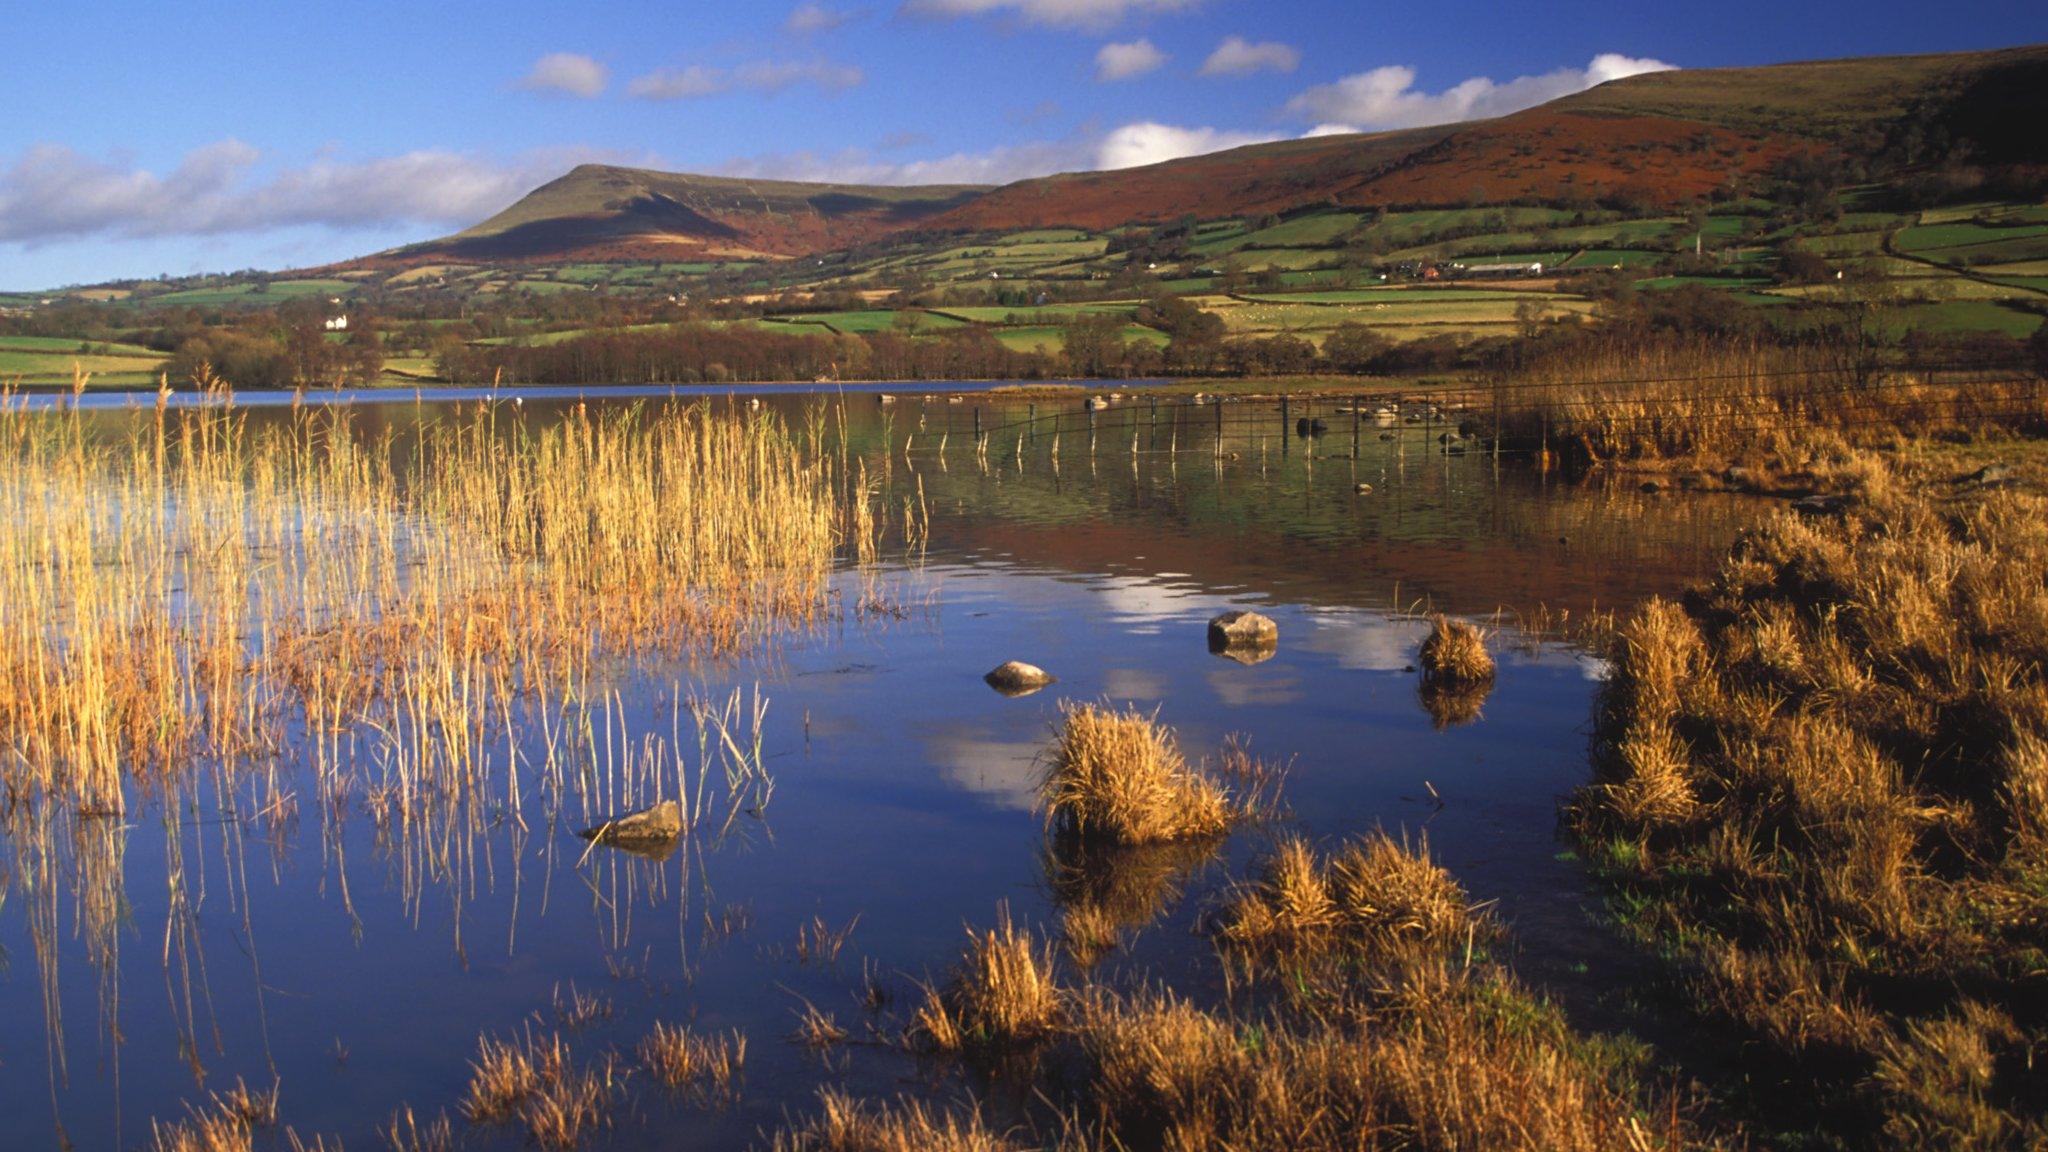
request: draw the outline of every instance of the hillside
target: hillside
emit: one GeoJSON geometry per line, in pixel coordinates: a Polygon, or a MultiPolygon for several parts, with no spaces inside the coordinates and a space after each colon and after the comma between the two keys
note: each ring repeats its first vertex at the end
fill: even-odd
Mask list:
{"type": "Polygon", "coordinates": [[[1822,148],[1889,169],[1959,159],[1998,165],[2048,163],[2048,145],[2036,127],[2048,119],[2048,45],[1987,52],[1809,62],[1752,68],[1684,70],[1634,76],[1503,118],[1428,128],[1284,141],[1121,170],[1053,175],[990,189],[972,186],[887,187],[744,180],[587,165],[547,184],[498,215],[454,236],[373,256],[356,267],[414,267],[445,262],[590,262],[761,260],[840,251],[904,233],[995,233],[1044,228],[1110,229],[1189,216],[1205,219],[1284,212],[1312,205],[1347,207],[1457,207],[1533,200],[1564,205],[1622,201],[1646,209],[1669,210],[1768,171],[1789,153],[1822,148]]]}
{"type": "Polygon", "coordinates": [[[602,165],[584,165],[539,188],[496,216],[451,237],[384,253],[363,263],[370,265],[427,264],[439,261],[634,260],[759,259],[850,247],[918,224],[985,191],[973,186],[879,187],[752,180],[668,173],[602,165]]]}

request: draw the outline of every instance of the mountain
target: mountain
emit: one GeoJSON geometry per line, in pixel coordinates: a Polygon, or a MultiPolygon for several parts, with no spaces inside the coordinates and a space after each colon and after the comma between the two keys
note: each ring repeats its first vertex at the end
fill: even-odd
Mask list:
{"type": "Polygon", "coordinates": [[[495,216],[450,237],[379,254],[363,263],[413,265],[449,261],[761,259],[846,248],[918,225],[987,191],[985,187],[944,185],[901,187],[820,184],[689,175],[602,165],[584,165],[539,188],[495,216]]]}
{"type": "Polygon", "coordinates": [[[2048,45],[1985,52],[1887,57],[1654,73],[1622,79],[1510,116],[1436,127],[1280,141],[1135,168],[1048,176],[1001,186],[860,186],[748,180],[585,165],[542,187],[495,217],[454,236],[377,255],[360,265],[411,266],[449,261],[530,262],[759,259],[838,251],[901,233],[998,232],[1061,226],[1100,230],[1185,217],[1211,218],[1282,212],[1311,205],[1425,208],[1528,201],[1563,203],[1619,200],[1667,210],[1769,170],[1795,152],[1832,153],[1879,172],[1958,162],[1985,166],[2048,165],[2048,45]]]}

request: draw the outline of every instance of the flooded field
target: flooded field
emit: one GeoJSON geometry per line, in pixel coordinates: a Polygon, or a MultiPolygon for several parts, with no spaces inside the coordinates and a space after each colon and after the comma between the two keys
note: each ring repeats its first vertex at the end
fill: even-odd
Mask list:
{"type": "MultiPolygon", "coordinates": [[[[1677,591],[1763,509],[1756,501],[1578,482],[1446,446],[1441,422],[1367,427],[1330,410],[1322,437],[1294,435],[1299,414],[1235,404],[1227,414],[1132,407],[1083,418],[1073,401],[776,396],[757,407],[716,399],[691,423],[606,449],[602,436],[658,418],[619,414],[645,399],[507,395],[494,401],[363,404],[341,434],[288,404],[249,413],[245,437],[276,429],[296,463],[379,522],[388,557],[333,562],[356,583],[308,576],[316,549],[369,554],[337,507],[282,500],[263,515],[191,502],[237,490],[304,492],[265,474],[88,495],[77,515],[117,540],[151,500],[163,506],[164,602],[186,612],[208,595],[238,607],[197,613],[225,647],[257,653],[351,613],[421,615],[376,659],[402,665],[405,645],[440,644],[498,672],[445,669],[434,707],[383,698],[433,677],[306,688],[356,649],[311,649],[254,737],[186,763],[109,765],[78,788],[10,782],[0,826],[0,1089],[13,1147],[134,1147],[238,1084],[276,1092],[279,1123],[351,1148],[383,1148],[399,1112],[428,1129],[445,1114],[461,1147],[523,1147],[524,1128],[464,1118],[481,1039],[559,1038],[607,1101],[593,1148],[723,1148],[757,1143],[835,1084],[864,1096],[979,1097],[999,1116],[1030,1110],[1026,1088],[971,1078],[898,1042],[922,992],[999,912],[1059,943],[1062,978],[1126,988],[1161,983],[1199,1000],[1229,995],[1213,946],[1197,929],[1219,893],[1275,835],[1294,830],[1319,843],[1377,828],[1413,837],[1509,926],[1517,971],[1597,1027],[1623,953],[1590,918],[1589,886],[1554,834],[1556,799],[1584,779],[1587,713],[1602,669],[1571,646],[1522,629],[1677,591]],[[1051,844],[1035,798],[1064,702],[1106,702],[1157,714],[1191,760],[1215,759],[1232,737],[1286,774],[1277,809],[1217,842],[1080,861],[1051,844]],[[1453,706],[1424,696],[1415,666],[1428,608],[1481,620],[1501,669],[1490,693],[1453,706]],[[677,455],[757,471],[687,489],[775,499],[789,512],[739,540],[709,543],[671,502],[677,455]],[[675,1092],[649,1071],[642,1046],[659,1024],[745,1043],[729,1086],[675,1092]],[[656,799],[679,799],[688,826],[679,843],[654,853],[586,843],[577,830],[656,799]],[[1253,608],[1278,622],[1278,651],[1251,663],[1210,654],[1205,623],[1227,608],[1253,608]],[[175,552],[195,515],[259,539],[238,568],[175,552]],[[1059,682],[1016,698],[992,691],[981,675],[1012,658],[1045,667],[1059,682]],[[521,485],[575,484],[578,459],[623,458],[647,468],[540,499],[521,485]],[[1113,924],[1108,947],[1061,939],[1062,912],[1087,901],[1113,924]],[[419,588],[459,570],[454,541],[500,558],[429,602],[419,588]],[[504,638],[430,639],[458,601],[504,638]],[[283,572],[333,616],[252,591],[283,572]],[[787,430],[788,461],[757,439],[710,439],[770,420],[787,430]],[[532,436],[569,454],[529,472],[505,463],[532,436]],[[617,548],[604,514],[645,523],[645,549],[617,548]],[[328,436],[360,446],[342,469],[328,436]]],[[[180,413],[116,408],[13,416],[17,454],[62,421],[100,445],[144,444],[180,413]]],[[[75,594],[21,600],[53,562],[35,541],[13,540],[9,629],[61,629],[75,594]]],[[[10,487],[17,509],[91,488],[86,474],[70,488],[10,487]]],[[[38,748],[15,730],[10,772],[27,776],[38,748]]],[[[136,561],[82,542],[98,564],[136,561]]]]}

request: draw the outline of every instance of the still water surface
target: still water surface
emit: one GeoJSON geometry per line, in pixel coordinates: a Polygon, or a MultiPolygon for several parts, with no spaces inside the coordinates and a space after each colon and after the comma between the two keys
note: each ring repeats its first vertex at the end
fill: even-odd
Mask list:
{"type": "MultiPolygon", "coordinates": [[[[964,924],[987,925],[1004,902],[1021,922],[1052,930],[1059,905],[1032,792],[1062,700],[1132,702],[1173,726],[1192,758],[1241,733],[1260,757],[1291,762],[1282,824],[1243,830],[1211,856],[1159,869],[1155,918],[1087,976],[1118,984],[1159,980],[1201,997],[1219,992],[1216,959],[1193,929],[1205,904],[1283,827],[1323,842],[1377,827],[1425,836],[1437,858],[1512,925],[1520,972],[1598,1021],[1599,990],[1627,960],[1588,918],[1589,888],[1554,836],[1556,800],[1581,780],[1597,662],[1567,646],[1519,634],[1511,614],[1620,608],[1696,577],[1762,506],[1733,497],[1665,497],[1445,452],[1431,430],[1403,424],[1351,440],[1347,415],[1319,443],[1290,436],[1276,409],[1234,407],[1221,453],[1196,412],[1164,434],[1151,410],[1101,414],[1093,440],[1066,424],[1056,460],[1048,436],[1019,429],[1023,401],[904,396],[892,404],[851,397],[830,415],[893,495],[926,510],[929,540],[882,575],[883,611],[854,613],[748,660],[620,670],[615,687],[637,727],[664,730],[679,694],[758,687],[771,702],[763,747],[777,787],[767,809],[661,860],[588,850],[569,824],[497,820],[434,865],[362,814],[303,798],[290,813],[135,803],[124,823],[62,821],[36,836],[18,818],[0,827],[0,1102],[7,1147],[146,1147],[151,1123],[236,1082],[278,1086],[284,1123],[370,1149],[395,1107],[455,1114],[479,1034],[552,1027],[571,990],[608,1000],[610,1013],[570,1034],[579,1057],[632,1049],[656,1019],[748,1034],[744,1098],[725,1110],[693,1109],[637,1076],[599,1147],[744,1147],[830,1083],[868,1094],[962,1094],[960,1082],[883,1042],[916,1003],[916,980],[941,974],[957,955],[964,924]],[[1477,720],[1441,726],[1422,705],[1413,664],[1423,604],[1478,617],[1504,610],[1500,677],[1477,720]],[[1226,607],[1253,607],[1277,619],[1283,641],[1273,659],[1247,666],[1206,652],[1204,622],[1226,607]],[[1011,700],[990,691],[979,676],[1007,658],[1039,663],[1061,678],[1051,690],[1011,700]],[[833,1014],[857,1042],[823,1056],[785,1040],[806,1002],[833,1014]],[[834,963],[800,958],[797,930],[814,919],[854,929],[834,963]],[[878,1014],[859,1003],[865,970],[895,995],[878,1014]],[[983,460],[962,430],[976,417],[997,431],[983,460]]],[[[364,407],[368,432],[444,417],[448,408],[428,402],[364,407]]],[[[572,399],[533,395],[506,418],[543,422],[572,399]]],[[[519,1146],[515,1131],[467,1130],[465,1147],[519,1146]]],[[[812,397],[774,396],[765,403],[800,424],[812,397]]],[[[838,578],[849,607],[868,591],[850,571],[838,578]]]]}

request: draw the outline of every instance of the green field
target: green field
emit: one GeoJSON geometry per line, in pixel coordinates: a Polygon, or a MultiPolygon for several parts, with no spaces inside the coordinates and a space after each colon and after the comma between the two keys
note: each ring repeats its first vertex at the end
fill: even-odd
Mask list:
{"type": "Polygon", "coordinates": [[[1988,332],[2019,338],[2030,336],[2042,323],[2042,316],[1988,301],[1959,300],[1923,305],[1908,305],[1899,309],[1895,322],[1898,328],[1951,333],[1988,332]]]}
{"type": "Polygon", "coordinates": [[[351,281],[337,279],[272,280],[267,283],[227,283],[217,286],[186,289],[140,298],[152,305],[198,305],[244,303],[267,303],[285,299],[321,296],[342,296],[356,287],[351,281]]]}
{"type": "Polygon", "coordinates": [[[1896,242],[1899,250],[1919,253],[1958,248],[2008,244],[2017,241],[2048,236],[2048,224],[2025,224],[2014,226],[1991,226],[1969,221],[1907,227],[1899,233],[1896,242]]]}
{"type": "MultiPolygon", "coordinates": [[[[768,318],[787,325],[808,325],[845,333],[870,333],[906,330],[897,324],[897,312],[880,309],[779,315],[768,318]]],[[[914,312],[915,324],[907,330],[914,332],[927,332],[966,326],[964,321],[926,312],[914,312]]]]}

